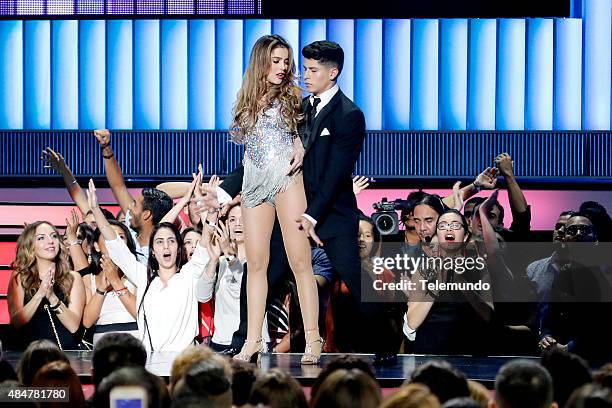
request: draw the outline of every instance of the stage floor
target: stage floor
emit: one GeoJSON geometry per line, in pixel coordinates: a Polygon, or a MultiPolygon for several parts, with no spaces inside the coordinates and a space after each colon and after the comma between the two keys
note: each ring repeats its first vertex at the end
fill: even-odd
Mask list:
{"type": "MultiPolygon", "coordinates": [[[[415,368],[429,361],[436,360],[446,360],[465,374],[468,379],[475,380],[482,383],[488,388],[493,389],[495,377],[500,367],[509,361],[518,358],[524,358],[538,361],[537,357],[529,357],[495,356],[485,357],[422,355],[399,355],[397,364],[389,367],[376,367],[372,366],[373,354],[355,354],[359,357],[370,363],[377,379],[382,387],[398,387],[408,378],[415,368]]],[[[263,373],[271,368],[277,367],[287,372],[295,378],[304,386],[310,386],[318,375],[325,363],[338,354],[323,354],[320,366],[304,366],[300,365],[301,354],[285,353],[271,354],[263,356],[259,368],[263,373]]],[[[154,352],[148,356],[146,368],[153,373],[167,379],[170,374],[172,361],[179,353],[165,352],[154,352]]],[[[83,384],[91,383],[91,351],[66,351],[73,368],[79,376],[83,384]]],[[[5,357],[15,368],[21,355],[21,352],[6,352],[5,357]]]]}

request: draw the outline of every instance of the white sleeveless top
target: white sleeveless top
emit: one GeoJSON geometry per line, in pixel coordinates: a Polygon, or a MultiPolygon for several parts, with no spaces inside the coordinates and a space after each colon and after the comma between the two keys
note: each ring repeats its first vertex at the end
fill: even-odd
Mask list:
{"type": "MultiPolygon", "coordinates": [[[[100,313],[99,319],[95,323],[93,340],[94,344],[107,332],[126,332],[138,337],[138,332],[135,318],[129,313],[117,295],[113,292],[109,292],[105,297],[100,313]],[[111,327],[111,325],[126,323],[133,323],[133,330],[124,330],[120,329],[116,330],[111,327]]],[[[96,282],[95,275],[90,274],[91,288],[92,295],[96,295],[96,282]]],[[[133,284],[126,279],[123,282],[128,291],[133,294],[135,293],[135,288],[133,284]]],[[[131,328],[132,324],[124,327],[131,328]]]]}

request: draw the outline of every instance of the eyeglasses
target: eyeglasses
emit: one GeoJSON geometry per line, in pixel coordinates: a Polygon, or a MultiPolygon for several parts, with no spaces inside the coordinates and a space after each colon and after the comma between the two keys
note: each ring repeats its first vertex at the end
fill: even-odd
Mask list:
{"type": "Polygon", "coordinates": [[[592,226],[588,225],[572,225],[570,226],[565,228],[565,231],[566,235],[575,236],[581,233],[584,235],[589,235],[593,233],[594,232],[594,228],[592,226]]]}
{"type": "Polygon", "coordinates": [[[438,224],[437,229],[440,230],[458,230],[463,228],[463,224],[459,222],[454,222],[448,223],[445,222],[438,224]]]}

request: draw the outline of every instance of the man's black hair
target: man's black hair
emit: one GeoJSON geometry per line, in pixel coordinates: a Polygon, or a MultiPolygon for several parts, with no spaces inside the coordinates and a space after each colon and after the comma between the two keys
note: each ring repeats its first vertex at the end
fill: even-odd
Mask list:
{"type": "Polygon", "coordinates": [[[302,54],[305,59],[313,59],[324,65],[329,64],[336,66],[338,70],[338,77],[342,71],[344,62],[344,52],[338,43],[330,41],[317,41],[305,46],[302,50],[302,54]]]}

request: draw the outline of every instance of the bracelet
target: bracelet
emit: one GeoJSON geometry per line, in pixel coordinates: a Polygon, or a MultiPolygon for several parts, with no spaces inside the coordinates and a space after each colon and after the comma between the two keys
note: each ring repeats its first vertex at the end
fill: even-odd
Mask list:
{"type": "Polygon", "coordinates": [[[107,156],[108,155],[103,155],[103,158],[108,160],[109,159],[113,158],[114,157],[114,153],[111,153],[111,154],[107,156]]]}
{"type": "Polygon", "coordinates": [[[110,142],[109,142],[105,144],[101,144],[100,147],[101,149],[105,149],[106,147],[110,146],[110,142]]]}
{"type": "Polygon", "coordinates": [[[80,245],[81,245],[81,241],[80,243],[77,239],[77,241],[70,242],[69,245],[69,246],[80,245]]]}
{"type": "Polygon", "coordinates": [[[78,180],[74,179],[71,184],[72,186],[72,184],[76,184],[78,182],[76,181],[78,180]]]}
{"type": "Polygon", "coordinates": [[[474,188],[476,191],[476,192],[480,192],[482,188],[480,185],[475,182],[471,183],[473,184],[474,188]]]}
{"type": "Polygon", "coordinates": [[[100,291],[97,287],[96,289],[96,293],[102,296],[104,296],[108,293],[105,291],[100,291]]]}
{"type": "Polygon", "coordinates": [[[119,297],[121,297],[129,292],[127,288],[125,287],[122,288],[114,291],[116,296],[119,297]]]}
{"type": "Polygon", "coordinates": [[[214,209],[210,210],[207,210],[207,213],[212,215],[213,214],[218,213],[219,211],[219,209],[214,209]]]}
{"type": "Polygon", "coordinates": [[[206,220],[206,224],[213,227],[216,227],[216,223],[208,220],[206,220]]]}
{"type": "Polygon", "coordinates": [[[56,310],[60,308],[61,304],[61,300],[58,300],[57,304],[55,305],[51,305],[49,306],[51,310],[55,312],[56,310]]]}

